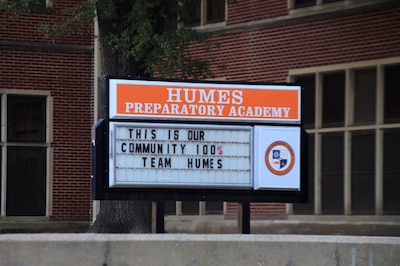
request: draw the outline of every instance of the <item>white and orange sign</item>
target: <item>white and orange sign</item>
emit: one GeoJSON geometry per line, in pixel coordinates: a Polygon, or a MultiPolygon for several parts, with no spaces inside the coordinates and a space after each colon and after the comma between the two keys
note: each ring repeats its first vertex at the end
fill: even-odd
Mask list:
{"type": "Polygon", "coordinates": [[[276,126],[254,126],[254,150],[254,189],[261,189],[295,190],[300,190],[300,184],[301,162],[300,158],[301,140],[301,131],[300,127],[276,126]]]}
{"type": "Polygon", "coordinates": [[[248,121],[282,123],[300,124],[300,86],[286,85],[232,84],[181,82],[153,81],[117,79],[109,79],[109,102],[109,119],[153,119],[176,120],[209,120],[248,121]]]}

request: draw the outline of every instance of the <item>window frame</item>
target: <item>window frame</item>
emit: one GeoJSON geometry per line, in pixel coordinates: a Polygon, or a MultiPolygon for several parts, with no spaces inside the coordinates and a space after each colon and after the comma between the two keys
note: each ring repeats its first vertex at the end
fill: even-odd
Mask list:
{"type": "MultiPolygon", "coordinates": [[[[330,2],[324,2],[327,0],[316,0],[316,4],[314,5],[296,6],[295,0],[287,0],[287,6],[289,11],[289,15],[304,14],[312,15],[321,13],[332,12],[338,11],[355,7],[362,7],[371,5],[376,4],[377,0],[345,0],[330,2]]],[[[381,0],[381,2],[389,2],[392,0],[381,0]]]]}
{"type": "Polygon", "coordinates": [[[52,152],[51,145],[53,137],[52,134],[52,124],[53,102],[49,91],[29,90],[21,90],[17,89],[7,90],[0,89],[1,113],[0,119],[1,123],[0,129],[1,133],[0,143],[1,161],[1,176],[0,180],[1,184],[1,195],[0,200],[1,208],[0,217],[3,219],[14,219],[18,217],[23,220],[48,220],[51,214],[52,177],[52,152]],[[46,159],[45,163],[46,167],[45,171],[46,175],[45,180],[46,184],[45,195],[45,216],[7,216],[7,212],[6,208],[7,204],[7,153],[8,147],[22,147],[45,148],[46,159]],[[45,97],[45,106],[46,110],[45,119],[45,138],[43,142],[11,141],[7,140],[7,95],[36,96],[41,96],[45,97]]]}
{"type": "MultiPolygon", "coordinates": [[[[24,11],[24,12],[31,13],[37,13],[48,12],[48,8],[49,9],[53,7],[53,0],[41,0],[44,2],[43,5],[44,6],[37,6],[34,4],[28,4],[28,6],[24,11]]],[[[1,3],[2,2],[7,0],[0,0],[0,5],[1,3]]],[[[0,10],[1,12],[1,8],[0,6],[0,10]]]]}
{"type": "Polygon", "coordinates": [[[165,215],[168,216],[194,216],[192,217],[199,216],[223,216],[226,214],[227,202],[222,202],[222,206],[221,213],[216,213],[219,212],[214,210],[210,212],[207,211],[207,202],[209,201],[198,201],[198,213],[185,213],[182,208],[182,201],[175,201],[175,213],[170,213],[165,215]]]}
{"type": "Polygon", "coordinates": [[[41,8],[47,8],[45,9],[50,8],[53,6],[53,0],[43,0],[44,2],[44,7],[41,8]]]}
{"type": "MultiPolygon", "coordinates": [[[[383,190],[384,175],[383,162],[384,145],[383,144],[383,137],[385,130],[394,129],[400,129],[400,123],[385,123],[384,120],[384,88],[385,82],[384,69],[390,65],[400,65],[400,57],[394,57],[392,58],[382,59],[316,67],[289,70],[288,77],[288,82],[294,82],[297,77],[308,76],[315,75],[315,124],[314,128],[307,128],[306,131],[313,136],[314,144],[314,165],[310,175],[314,176],[314,206],[312,214],[295,214],[293,204],[287,204],[287,213],[298,219],[315,219],[315,215],[320,215],[322,214],[321,173],[322,135],[330,133],[344,133],[344,181],[344,213],[338,216],[351,220],[357,220],[357,215],[353,215],[352,211],[351,168],[351,142],[352,134],[364,131],[374,132],[375,136],[375,171],[374,175],[375,185],[375,215],[362,215],[372,220],[392,219],[398,220],[399,216],[390,216],[384,215],[383,190]],[[345,120],[343,126],[333,127],[328,128],[323,126],[322,121],[322,104],[323,98],[322,94],[323,74],[337,71],[345,71],[345,120]],[[353,109],[354,101],[355,79],[354,75],[355,71],[365,69],[370,69],[376,67],[376,78],[375,121],[368,124],[356,124],[353,119],[354,113],[353,109]]],[[[329,219],[330,215],[322,215],[320,220],[329,219]]]]}
{"type": "Polygon", "coordinates": [[[356,2],[357,0],[356,1],[352,0],[338,0],[331,2],[326,2],[323,0],[315,0],[315,4],[310,4],[296,5],[296,0],[288,0],[288,8],[292,10],[293,9],[318,9],[322,7],[322,6],[331,5],[340,5],[347,4],[352,2],[356,2]]]}
{"type": "Polygon", "coordinates": [[[199,0],[201,1],[200,6],[200,24],[198,25],[196,25],[192,28],[202,28],[200,29],[208,28],[225,26],[226,24],[228,12],[227,13],[228,4],[228,0],[225,0],[225,11],[224,20],[220,22],[213,22],[209,23],[207,20],[208,13],[207,4],[207,0],[199,0]]]}

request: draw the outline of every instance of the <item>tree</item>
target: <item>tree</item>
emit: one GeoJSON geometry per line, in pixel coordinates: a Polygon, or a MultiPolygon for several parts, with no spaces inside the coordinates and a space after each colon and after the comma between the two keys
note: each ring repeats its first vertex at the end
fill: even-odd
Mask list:
{"type": "MultiPolygon", "coordinates": [[[[190,53],[190,44],[195,43],[203,43],[206,50],[210,47],[205,37],[186,25],[190,24],[190,17],[185,7],[199,0],[186,0],[182,1],[172,0],[85,0],[67,11],[73,14],[56,25],[42,24],[41,30],[48,36],[68,32],[72,27],[68,26],[72,24],[92,25],[94,13],[97,17],[101,47],[102,75],[142,77],[151,77],[155,75],[159,77],[170,78],[204,78],[213,74],[209,70],[209,62],[196,59],[190,53]]],[[[89,231],[103,233],[149,232],[151,225],[151,202],[115,201],[102,201],[98,218],[89,231]]],[[[0,4],[0,9],[14,13],[31,11],[38,0],[2,0],[0,4]]],[[[64,0],[53,0],[54,4],[64,0]]]]}
{"type": "MultiPolygon", "coordinates": [[[[206,38],[192,29],[182,26],[187,22],[189,17],[180,1],[172,0],[97,0],[95,4],[99,27],[102,55],[102,70],[104,75],[151,77],[156,73],[162,77],[186,78],[190,77],[194,78],[205,77],[210,74],[208,70],[208,63],[203,61],[194,59],[190,54],[189,46],[191,42],[204,42],[206,38]]],[[[100,205],[100,213],[96,221],[89,231],[94,232],[149,232],[151,225],[151,202],[113,201],[103,201],[100,205]]]]}

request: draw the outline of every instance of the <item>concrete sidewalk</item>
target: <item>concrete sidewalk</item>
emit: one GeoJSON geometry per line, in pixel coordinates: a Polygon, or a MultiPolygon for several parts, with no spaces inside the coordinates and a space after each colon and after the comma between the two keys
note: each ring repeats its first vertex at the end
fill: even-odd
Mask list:
{"type": "Polygon", "coordinates": [[[116,265],[223,265],[315,265],[386,265],[400,265],[400,237],[383,237],[295,235],[236,235],[226,234],[222,235],[176,234],[5,234],[0,236],[0,265],[101,265],[105,266],[116,265]]]}

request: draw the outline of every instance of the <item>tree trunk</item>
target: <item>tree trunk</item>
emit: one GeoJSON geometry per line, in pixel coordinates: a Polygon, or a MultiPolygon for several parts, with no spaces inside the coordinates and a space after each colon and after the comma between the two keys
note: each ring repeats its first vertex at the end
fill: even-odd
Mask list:
{"type": "Polygon", "coordinates": [[[100,206],[100,212],[94,224],[88,230],[89,233],[151,233],[151,203],[143,201],[142,202],[136,201],[108,201],[101,201],[100,206]]]}
{"type": "MultiPolygon", "coordinates": [[[[104,200],[100,202],[100,211],[93,225],[89,228],[88,232],[95,233],[147,233],[151,232],[152,211],[151,202],[141,201],[118,201],[104,200]]],[[[124,20],[123,13],[116,17],[110,18],[107,14],[111,2],[115,1],[116,8],[123,12],[127,9],[123,7],[132,1],[120,0],[99,0],[97,3],[97,14],[99,25],[99,31],[101,47],[102,75],[123,76],[138,76],[142,73],[134,73],[138,69],[137,65],[142,63],[125,58],[116,50],[110,44],[110,37],[119,33],[115,31],[121,28],[116,29],[113,25],[122,24],[117,20],[124,20]]]]}

